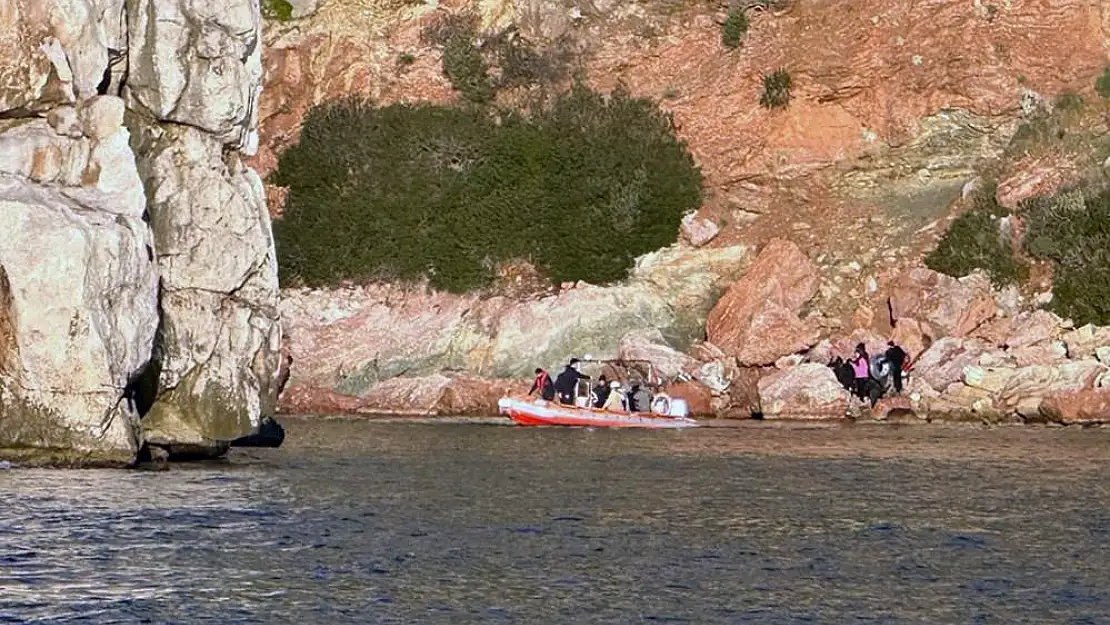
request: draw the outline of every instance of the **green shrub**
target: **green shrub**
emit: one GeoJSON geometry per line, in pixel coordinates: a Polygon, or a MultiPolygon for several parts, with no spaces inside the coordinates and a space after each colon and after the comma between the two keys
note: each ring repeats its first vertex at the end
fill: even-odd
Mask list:
{"type": "Polygon", "coordinates": [[[996,202],[996,185],[990,184],[980,189],[972,199],[972,207],[954,220],[934,250],[926,257],[925,262],[930,269],[955,277],[961,277],[977,269],[985,270],[997,287],[1023,282],[1028,276],[1028,267],[1015,259],[1011,241],[1004,237],[1000,231],[999,219],[1009,213],[996,202]]]}
{"type": "Polygon", "coordinates": [[[293,6],[288,0],[261,0],[261,11],[264,17],[268,19],[273,19],[282,22],[292,20],[293,6]]]}
{"type": "Polygon", "coordinates": [[[489,103],[496,93],[489,75],[489,66],[476,44],[479,22],[477,15],[467,13],[445,15],[425,28],[422,33],[423,42],[440,46],[442,70],[454,88],[466,99],[476,103],[489,103]]]}
{"type": "Polygon", "coordinates": [[[768,75],[763,76],[764,91],[760,99],[760,104],[769,109],[786,107],[790,100],[790,91],[792,87],[792,78],[787,70],[781,68],[768,75]]]}
{"type": "Polygon", "coordinates": [[[1053,266],[1053,299],[1049,307],[1062,316],[1072,318],[1077,324],[1094,323],[1103,325],[1110,324],[1110,190],[1086,195],[1079,190],[1059,193],[1054,198],[1041,198],[1027,202],[1023,207],[1027,228],[1025,239],[1025,250],[1034,258],[1050,261],[1053,266]]]}
{"type": "Polygon", "coordinates": [[[1096,80],[1095,89],[1099,96],[1104,99],[1110,99],[1110,65],[1103,68],[1103,73],[1096,80]]]}
{"type": "Polygon", "coordinates": [[[743,8],[735,7],[730,9],[724,22],[721,28],[721,37],[722,45],[729,49],[734,49],[740,46],[743,37],[746,33],[749,27],[749,21],[746,13],[743,8]]]}
{"type": "Polygon", "coordinates": [[[553,280],[602,283],[623,278],[636,256],[674,242],[681,216],[701,203],[701,176],[685,146],[674,137],[669,119],[650,102],[617,91],[608,98],[578,86],[528,116],[505,112],[493,117],[480,109],[419,105],[377,107],[359,100],[345,100],[314,107],[304,121],[300,142],[282,154],[272,182],[290,188],[283,217],[275,222],[274,233],[283,278],[310,285],[330,285],[342,280],[411,279],[428,278],[433,286],[458,292],[488,284],[498,263],[514,259],[528,259],[553,280]]]}

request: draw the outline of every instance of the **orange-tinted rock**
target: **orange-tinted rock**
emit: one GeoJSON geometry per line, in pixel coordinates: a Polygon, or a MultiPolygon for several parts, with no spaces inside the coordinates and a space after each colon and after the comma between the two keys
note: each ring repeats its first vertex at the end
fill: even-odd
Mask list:
{"type": "Polygon", "coordinates": [[[1059,337],[1062,331],[1061,319],[1051,312],[1040,310],[1036,310],[1028,313],[1023,313],[1016,317],[1010,330],[1002,344],[1012,349],[1030,346],[1038,343],[1052,341],[1059,337]]]}
{"type": "Polygon", "coordinates": [[[1079,424],[1110,423],[1110,388],[1101,388],[1069,392],[1055,393],[1045,398],[1040,405],[1040,413],[1053,422],[1067,424],[1079,424]]]}
{"type": "Polygon", "coordinates": [[[872,418],[879,420],[888,420],[907,417],[916,417],[916,411],[913,406],[911,400],[906,396],[891,396],[882,398],[871,411],[872,418]]]}
{"type": "Polygon", "coordinates": [[[707,334],[709,341],[736,357],[742,365],[753,366],[773,364],[780,357],[804,350],[813,345],[819,336],[819,330],[813,325],[799,318],[797,312],[817,293],[817,268],[797,245],[787,240],[775,239],[762,250],[745,275],[731,285],[711,312],[707,321],[707,334]]]}
{"type": "Polygon", "coordinates": [[[926,322],[944,336],[964,337],[995,315],[996,307],[989,281],[984,275],[976,274],[958,279],[924,268],[914,268],[898,277],[891,290],[890,303],[895,319],[910,317],[926,322]]]}
{"type": "Polygon", "coordinates": [[[303,385],[295,385],[285,389],[280,396],[278,404],[278,412],[288,414],[338,414],[355,412],[361,405],[361,398],[340,394],[332,389],[303,385]]]}
{"type": "Polygon", "coordinates": [[[898,320],[892,333],[890,339],[906,351],[911,361],[915,360],[931,345],[933,340],[919,322],[909,316],[898,320]]]}
{"type": "Polygon", "coordinates": [[[848,393],[837,380],[831,369],[824,365],[815,363],[807,363],[788,369],[774,372],[761,379],[758,384],[759,395],[763,416],[767,419],[821,419],[844,418],[848,405],[848,393]]]}
{"type": "Polygon", "coordinates": [[[686,400],[690,416],[713,416],[715,412],[712,405],[713,399],[711,390],[706,386],[695,381],[682,381],[671,383],[665,386],[664,392],[673,398],[680,398],[686,400]]]}

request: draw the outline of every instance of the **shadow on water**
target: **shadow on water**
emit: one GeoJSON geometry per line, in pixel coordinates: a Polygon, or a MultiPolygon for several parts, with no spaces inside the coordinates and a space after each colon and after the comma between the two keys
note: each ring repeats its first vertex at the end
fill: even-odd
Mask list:
{"type": "Polygon", "coordinates": [[[277,450],[233,450],[226,462],[175,468],[167,473],[26,470],[0,473],[0,623],[786,623],[1110,623],[1110,490],[1101,467],[1108,434],[1102,431],[952,428],[807,428],[753,427],[677,432],[628,432],[290,419],[286,446],[277,450]]]}

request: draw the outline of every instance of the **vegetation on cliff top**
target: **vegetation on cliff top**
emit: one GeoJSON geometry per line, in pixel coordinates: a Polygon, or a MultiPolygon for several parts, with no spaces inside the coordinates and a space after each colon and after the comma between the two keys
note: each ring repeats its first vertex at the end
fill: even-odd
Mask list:
{"type": "Polygon", "coordinates": [[[996,198],[996,184],[988,184],[976,192],[972,199],[972,208],[954,220],[936,247],[925,259],[926,266],[936,271],[958,277],[966,275],[978,268],[986,271],[996,287],[1019,283],[1028,277],[1028,266],[1016,259],[1010,238],[1000,229],[1001,219],[1008,215],[1009,211],[999,205],[996,198]]]}
{"type": "Polygon", "coordinates": [[[283,216],[273,227],[283,278],[310,285],[330,285],[344,280],[427,279],[436,287],[460,292],[489,283],[499,262],[528,259],[553,280],[601,283],[624,278],[635,257],[674,242],[682,214],[701,205],[701,176],[684,144],[675,138],[669,118],[651,102],[618,91],[607,97],[579,86],[526,114],[481,108],[399,104],[383,107],[353,99],[324,104],[313,109],[305,119],[300,142],[282,154],[272,182],[290,188],[283,216]]]}
{"type": "MultiPolygon", "coordinates": [[[[1033,198],[1021,204],[1015,214],[1026,226],[1021,249],[1031,260],[1049,262],[1053,270],[1051,310],[1078,323],[1110,324],[1110,190],[1081,190],[1073,189],[1048,197],[1033,198]]],[[[1000,227],[1000,220],[1010,213],[996,203],[994,185],[989,185],[977,194],[972,208],[954,221],[936,247],[926,259],[926,265],[935,270],[958,278],[975,269],[986,270],[996,285],[1020,284],[1028,278],[1030,267],[1016,256],[1014,242],[1000,227]]]]}

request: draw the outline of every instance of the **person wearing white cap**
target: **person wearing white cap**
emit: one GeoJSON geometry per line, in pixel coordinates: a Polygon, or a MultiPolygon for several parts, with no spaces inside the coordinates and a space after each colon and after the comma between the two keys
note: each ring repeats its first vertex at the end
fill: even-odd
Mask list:
{"type": "Polygon", "coordinates": [[[603,407],[606,411],[621,412],[626,412],[624,394],[621,390],[621,383],[617,380],[613,380],[610,384],[610,392],[603,407]]]}

